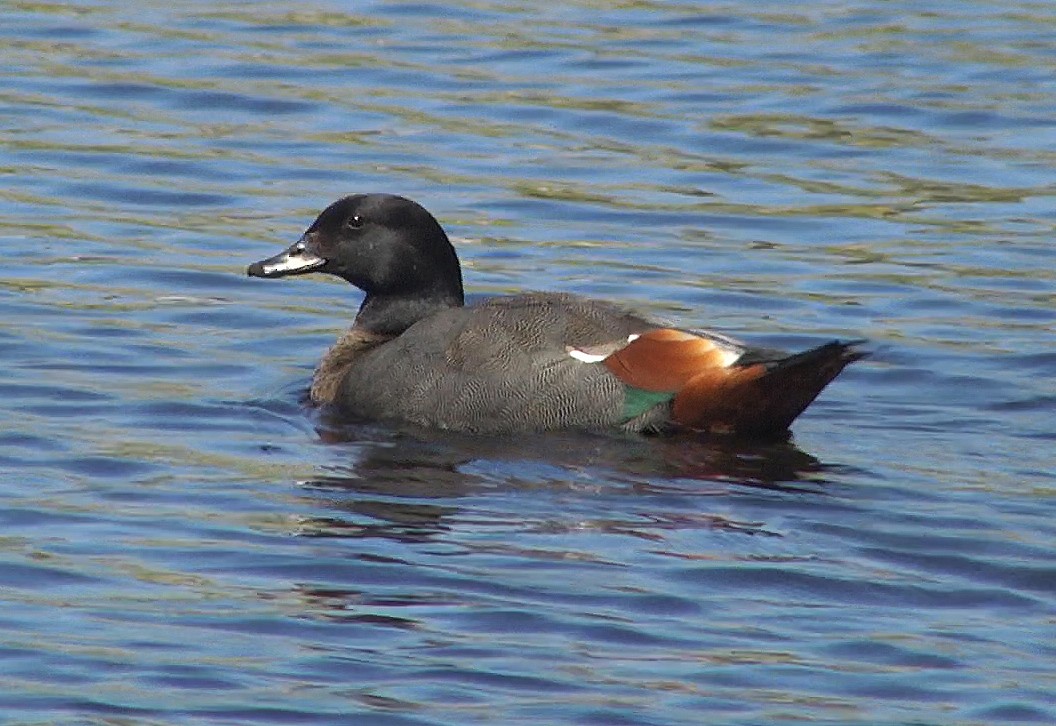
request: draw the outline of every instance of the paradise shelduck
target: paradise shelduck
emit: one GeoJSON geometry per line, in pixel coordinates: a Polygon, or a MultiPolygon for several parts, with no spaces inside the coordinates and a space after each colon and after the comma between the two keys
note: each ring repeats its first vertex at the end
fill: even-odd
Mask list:
{"type": "Polygon", "coordinates": [[[312,401],[355,417],[396,419],[431,427],[486,433],[573,428],[620,428],[632,431],[690,429],[716,433],[762,436],[782,433],[846,365],[865,356],[857,341],[835,341],[795,354],[753,347],[712,332],[673,328],[626,311],[616,304],[565,294],[535,292],[490,298],[466,307],[460,265],[453,246],[437,220],[417,202],[387,193],[347,196],[328,206],[295,244],[279,254],[248,266],[248,275],[267,278],[323,272],[343,278],[366,293],[351,329],[327,352],[315,372],[310,392],[312,401]]]}

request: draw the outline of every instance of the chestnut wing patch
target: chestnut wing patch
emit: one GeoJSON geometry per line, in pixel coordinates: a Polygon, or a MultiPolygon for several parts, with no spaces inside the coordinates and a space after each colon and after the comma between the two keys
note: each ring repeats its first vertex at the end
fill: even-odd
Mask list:
{"type": "Polygon", "coordinates": [[[720,340],[714,340],[676,329],[659,328],[628,335],[627,340],[618,340],[590,346],[567,347],[566,352],[573,358],[585,363],[601,363],[625,385],[623,420],[628,421],[641,415],[658,405],[673,400],[689,381],[703,372],[714,371],[722,373],[740,358],[743,351],[720,340]]]}
{"type": "Polygon", "coordinates": [[[740,358],[742,351],[722,345],[718,342],[676,329],[662,328],[648,331],[636,337],[627,344],[604,359],[605,367],[628,386],[650,392],[677,393],[693,378],[705,371],[727,369],[740,358]]]}

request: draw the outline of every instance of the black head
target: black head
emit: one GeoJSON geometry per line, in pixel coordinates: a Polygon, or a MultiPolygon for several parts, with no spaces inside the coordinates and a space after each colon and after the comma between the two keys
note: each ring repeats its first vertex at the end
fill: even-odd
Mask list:
{"type": "Polygon", "coordinates": [[[347,196],[328,206],[294,245],[275,256],[250,265],[247,272],[250,276],[269,278],[321,272],[337,275],[363,290],[367,294],[356,322],[377,332],[397,334],[415,321],[439,308],[463,305],[463,293],[460,267],[454,248],[436,219],[420,205],[403,197],[385,194],[347,196]]]}

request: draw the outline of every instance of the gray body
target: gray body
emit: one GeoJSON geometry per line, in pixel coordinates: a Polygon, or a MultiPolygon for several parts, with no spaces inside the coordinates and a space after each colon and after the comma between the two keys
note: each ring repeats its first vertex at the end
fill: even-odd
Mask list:
{"type": "Polygon", "coordinates": [[[623,422],[625,386],[601,364],[580,361],[569,355],[569,349],[605,348],[612,351],[626,344],[628,337],[655,328],[658,324],[632,314],[615,305],[569,295],[535,293],[488,299],[474,306],[445,309],[414,324],[396,338],[355,353],[360,338],[355,328],[338,341],[321,364],[313,390],[325,392],[328,376],[338,376],[334,399],[317,401],[333,404],[348,413],[368,418],[395,418],[428,426],[476,432],[501,432],[563,428],[600,428],[623,424],[636,431],[656,425],[667,418],[667,403],[631,421],[623,422]],[[339,364],[331,367],[327,358],[339,364]]]}

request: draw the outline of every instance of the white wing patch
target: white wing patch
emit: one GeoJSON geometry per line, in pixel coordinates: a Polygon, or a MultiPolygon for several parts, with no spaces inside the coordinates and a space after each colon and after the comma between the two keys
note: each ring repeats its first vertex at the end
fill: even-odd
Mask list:
{"type": "Polygon", "coordinates": [[[569,348],[567,352],[570,357],[585,363],[596,363],[605,359],[608,355],[594,354],[589,353],[573,348],[569,348]]]}
{"type": "MultiPolygon", "coordinates": [[[[574,359],[586,363],[596,363],[602,361],[617,350],[624,346],[611,344],[603,347],[599,352],[592,352],[575,348],[570,346],[566,348],[568,355],[574,359]]],[[[640,334],[630,334],[627,338],[627,345],[640,337],[640,334]]]]}
{"type": "Polygon", "coordinates": [[[721,367],[729,367],[736,363],[744,354],[746,349],[744,345],[735,339],[715,332],[702,330],[694,330],[693,333],[715,344],[722,354],[722,358],[721,367]]]}
{"type": "Polygon", "coordinates": [[[737,362],[742,356],[744,352],[720,348],[722,354],[721,367],[728,368],[737,362]]]}

